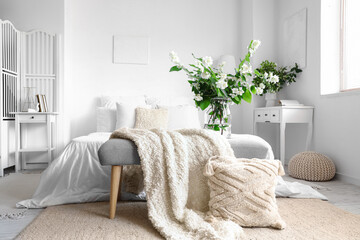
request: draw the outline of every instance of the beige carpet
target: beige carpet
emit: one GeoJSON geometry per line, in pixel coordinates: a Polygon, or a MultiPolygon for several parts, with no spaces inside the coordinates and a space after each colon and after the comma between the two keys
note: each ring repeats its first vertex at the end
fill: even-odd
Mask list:
{"type": "MultiPolygon", "coordinates": [[[[112,220],[107,219],[109,207],[107,203],[100,203],[76,204],[51,207],[48,208],[18,236],[18,239],[32,240],[49,239],[161,239],[161,237],[153,227],[147,217],[147,212],[146,203],[142,202],[124,202],[118,203],[116,219],[112,220]]],[[[360,239],[360,216],[349,213],[321,200],[305,199],[278,199],[278,203],[281,215],[287,224],[286,230],[277,230],[265,228],[248,228],[244,229],[248,238],[253,240],[257,239],[262,240],[272,239],[276,240],[287,239],[321,239],[332,240],[344,239],[351,240],[360,239]]]]}

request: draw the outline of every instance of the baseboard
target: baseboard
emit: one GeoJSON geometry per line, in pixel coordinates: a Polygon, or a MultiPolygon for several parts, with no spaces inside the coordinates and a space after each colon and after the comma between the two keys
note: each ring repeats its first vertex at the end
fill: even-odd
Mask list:
{"type": "Polygon", "coordinates": [[[357,178],[349,176],[344,174],[338,173],[336,173],[335,178],[335,179],[339,180],[352,184],[359,186],[360,186],[360,178],[357,178]]]}

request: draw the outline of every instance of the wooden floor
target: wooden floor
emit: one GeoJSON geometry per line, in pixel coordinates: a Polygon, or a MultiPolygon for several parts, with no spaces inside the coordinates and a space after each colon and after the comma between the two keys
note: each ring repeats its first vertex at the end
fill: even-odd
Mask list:
{"type": "Polygon", "coordinates": [[[350,212],[356,214],[360,215],[360,186],[353,185],[336,179],[326,182],[311,182],[295,179],[287,175],[283,177],[285,181],[295,182],[295,181],[309,185],[313,187],[328,198],[329,202],[337,206],[338,207],[350,212]]]}

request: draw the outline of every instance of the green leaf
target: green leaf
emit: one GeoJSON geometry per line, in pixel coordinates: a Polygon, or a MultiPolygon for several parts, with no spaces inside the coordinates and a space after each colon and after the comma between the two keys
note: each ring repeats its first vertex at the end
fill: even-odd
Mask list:
{"type": "Polygon", "coordinates": [[[255,68],[254,73],[258,76],[260,76],[261,75],[259,71],[256,69],[255,68]]]}
{"type": "Polygon", "coordinates": [[[206,98],[202,100],[203,101],[198,102],[198,106],[202,109],[200,110],[205,110],[210,104],[210,99],[206,98]]]}
{"type": "Polygon", "coordinates": [[[182,69],[182,67],[177,66],[173,66],[172,68],[171,66],[170,72],[177,71],[181,71],[182,69]]]}
{"type": "Polygon", "coordinates": [[[241,102],[241,97],[239,95],[234,98],[236,101],[235,103],[238,104],[242,103],[241,102]]]}
{"type": "Polygon", "coordinates": [[[239,70],[237,71],[240,71],[241,68],[245,62],[245,59],[241,61],[238,68],[239,70]]]}
{"type": "Polygon", "coordinates": [[[250,62],[250,53],[247,53],[245,57],[245,60],[248,62],[250,62]]]}
{"type": "Polygon", "coordinates": [[[250,88],[251,92],[254,94],[256,94],[256,89],[254,85],[253,84],[250,88]]]}
{"type": "Polygon", "coordinates": [[[223,89],[221,89],[221,91],[224,97],[228,97],[228,96],[225,90],[223,89]]]}
{"type": "Polygon", "coordinates": [[[249,103],[251,103],[252,99],[252,95],[250,91],[249,91],[247,88],[245,92],[242,96],[242,97],[244,100],[245,101],[249,103]]]}
{"type": "Polygon", "coordinates": [[[216,124],[215,126],[214,124],[213,130],[218,131],[220,131],[220,128],[218,124],[216,124]]]}

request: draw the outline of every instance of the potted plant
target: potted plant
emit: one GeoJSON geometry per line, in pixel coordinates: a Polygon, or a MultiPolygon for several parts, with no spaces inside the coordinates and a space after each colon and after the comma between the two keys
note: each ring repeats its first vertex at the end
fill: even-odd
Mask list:
{"type": "Polygon", "coordinates": [[[295,63],[295,66],[291,68],[289,67],[278,67],[276,63],[266,60],[261,63],[259,68],[256,69],[259,74],[254,76],[253,83],[257,90],[256,94],[262,96],[265,94],[266,107],[274,106],[276,101],[276,93],[282,89],[284,84],[289,85],[294,82],[296,82],[296,78],[298,73],[303,72],[299,68],[297,63],[295,63]]]}
{"type": "Polygon", "coordinates": [[[222,62],[218,67],[213,66],[213,59],[209,56],[201,57],[197,57],[193,54],[195,62],[186,67],[181,63],[177,54],[173,51],[170,52],[170,59],[175,65],[171,67],[170,72],[183,70],[187,73],[188,81],[194,94],[194,99],[196,106],[203,110],[207,109],[208,117],[204,127],[220,132],[222,135],[226,133],[228,137],[231,135],[231,115],[229,107],[229,103],[240,104],[242,100],[250,103],[252,99],[252,94],[255,94],[257,90],[255,86],[252,85],[252,78],[256,75],[260,75],[260,73],[253,69],[250,63],[250,59],[260,45],[262,43],[258,40],[252,40],[248,47],[248,51],[243,60],[240,59],[240,63],[236,69],[234,69],[234,74],[226,74],[223,69],[226,63],[222,62]]]}

